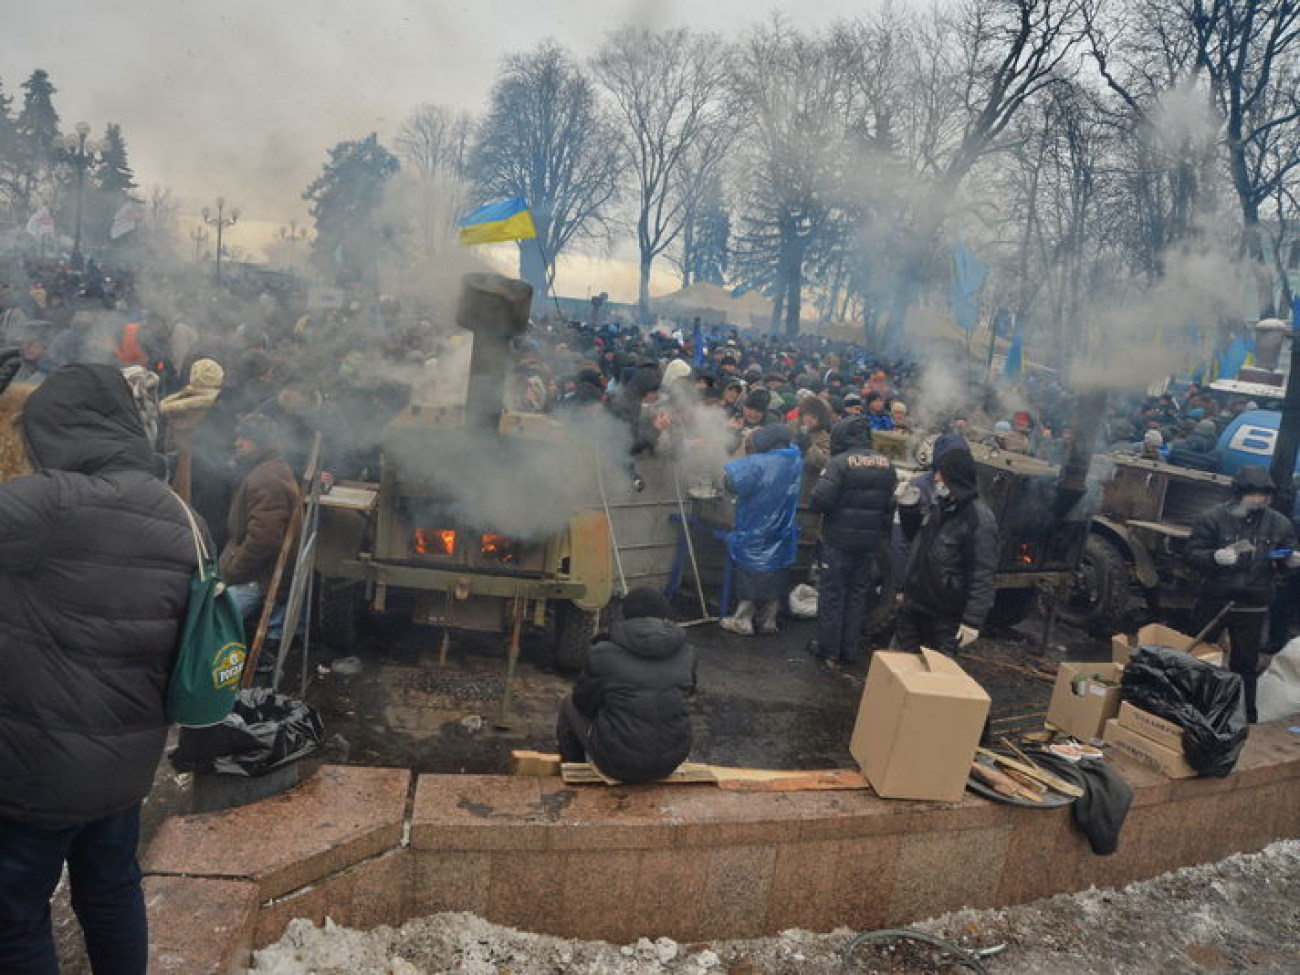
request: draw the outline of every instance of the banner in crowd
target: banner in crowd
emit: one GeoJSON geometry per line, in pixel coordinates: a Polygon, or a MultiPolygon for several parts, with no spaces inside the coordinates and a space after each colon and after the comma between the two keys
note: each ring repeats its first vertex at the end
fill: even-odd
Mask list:
{"type": "Polygon", "coordinates": [[[110,239],[116,240],[128,233],[138,229],[141,217],[140,207],[132,202],[127,202],[120,207],[114,217],[109,233],[110,239]]]}
{"type": "Polygon", "coordinates": [[[54,237],[54,220],[47,207],[40,207],[31,217],[26,226],[27,233],[37,239],[54,237]]]}

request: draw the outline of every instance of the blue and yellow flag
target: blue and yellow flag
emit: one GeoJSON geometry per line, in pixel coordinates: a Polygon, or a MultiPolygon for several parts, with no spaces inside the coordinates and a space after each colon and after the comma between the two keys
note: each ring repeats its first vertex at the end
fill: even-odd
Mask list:
{"type": "Polygon", "coordinates": [[[523,196],[481,206],[460,220],[459,243],[464,246],[537,238],[537,233],[531,214],[523,196]]]}

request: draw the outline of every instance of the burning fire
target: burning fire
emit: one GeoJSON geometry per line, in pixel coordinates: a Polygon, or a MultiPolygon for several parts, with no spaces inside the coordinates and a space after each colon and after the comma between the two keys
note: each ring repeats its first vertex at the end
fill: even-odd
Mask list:
{"type": "Polygon", "coordinates": [[[484,533],[481,538],[481,554],[493,557],[504,565],[515,561],[516,555],[514,542],[503,535],[492,533],[484,533]]]}
{"type": "Polygon", "coordinates": [[[452,530],[428,530],[421,528],[417,528],[414,535],[414,548],[416,553],[420,555],[432,555],[450,556],[454,553],[457,533],[452,530]]]}
{"type": "Polygon", "coordinates": [[[1025,565],[1032,565],[1034,561],[1034,556],[1031,547],[1029,543],[1022,543],[1019,548],[1018,561],[1025,565]]]}

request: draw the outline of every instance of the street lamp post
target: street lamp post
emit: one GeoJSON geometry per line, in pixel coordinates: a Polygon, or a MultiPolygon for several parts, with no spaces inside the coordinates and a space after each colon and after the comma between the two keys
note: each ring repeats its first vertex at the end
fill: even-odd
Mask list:
{"type": "Polygon", "coordinates": [[[240,215],[238,208],[231,207],[228,215],[226,215],[224,198],[218,197],[216,201],[217,207],[215,215],[205,206],[202,211],[203,221],[208,225],[216,228],[216,258],[215,273],[216,281],[220,284],[221,276],[222,241],[224,230],[236,223],[240,215]]]}
{"type": "Polygon", "coordinates": [[[292,280],[294,276],[294,257],[297,244],[305,239],[308,232],[305,227],[299,227],[295,220],[290,220],[288,227],[282,226],[279,230],[279,235],[288,247],[289,265],[288,269],[292,280]]]}
{"type": "Polygon", "coordinates": [[[85,176],[87,170],[95,161],[98,147],[92,142],[88,142],[90,126],[83,121],[76,124],[75,133],[66,137],[64,148],[64,158],[73,165],[77,174],[74,227],[74,240],[70,263],[76,270],[81,270],[85,262],[81,249],[83,217],[85,176]]]}
{"type": "Polygon", "coordinates": [[[190,234],[196,245],[196,265],[202,261],[202,255],[203,245],[210,239],[210,235],[205,226],[202,223],[193,229],[190,234]]]}

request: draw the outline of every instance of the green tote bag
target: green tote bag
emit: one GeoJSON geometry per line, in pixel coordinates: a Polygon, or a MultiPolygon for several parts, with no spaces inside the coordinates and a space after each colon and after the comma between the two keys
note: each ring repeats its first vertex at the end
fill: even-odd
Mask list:
{"type": "Polygon", "coordinates": [[[218,724],[229,715],[238,695],[247,654],[242,618],[236,605],[217,574],[215,562],[189,505],[176,495],[186,512],[195,542],[197,566],[191,581],[188,607],[176,652],[174,668],[167,688],[166,711],[169,720],[182,726],[196,728],[218,724]]]}

